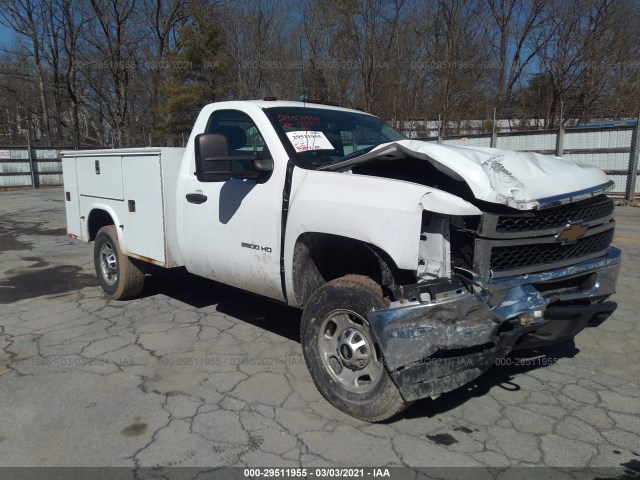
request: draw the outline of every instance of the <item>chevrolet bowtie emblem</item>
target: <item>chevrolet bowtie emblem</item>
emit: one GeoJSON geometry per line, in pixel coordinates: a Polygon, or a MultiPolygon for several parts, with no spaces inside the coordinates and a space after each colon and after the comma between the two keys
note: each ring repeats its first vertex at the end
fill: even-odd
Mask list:
{"type": "Polygon", "coordinates": [[[583,237],[589,227],[585,224],[581,223],[572,224],[574,223],[569,222],[563,231],[556,235],[556,240],[560,241],[564,244],[570,244],[576,242],[579,238],[583,237]]]}

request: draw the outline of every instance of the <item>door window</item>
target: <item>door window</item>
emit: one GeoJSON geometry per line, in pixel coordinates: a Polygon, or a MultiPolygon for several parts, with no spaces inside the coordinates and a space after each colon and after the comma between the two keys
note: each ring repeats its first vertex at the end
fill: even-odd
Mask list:
{"type": "Polygon", "coordinates": [[[268,149],[261,134],[252,119],[245,112],[227,110],[214,112],[210,118],[205,133],[219,133],[225,135],[228,141],[230,154],[246,155],[252,153],[263,153],[260,158],[272,158],[268,155],[268,149]]]}

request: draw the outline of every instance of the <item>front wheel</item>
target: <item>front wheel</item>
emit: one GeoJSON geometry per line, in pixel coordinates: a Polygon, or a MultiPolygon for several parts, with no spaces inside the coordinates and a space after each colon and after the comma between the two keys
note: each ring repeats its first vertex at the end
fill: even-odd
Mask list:
{"type": "Polygon", "coordinates": [[[116,299],[123,299],[137,295],[143,290],[145,278],[145,262],[133,259],[122,253],[119,244],[115,226],[110,225],[101,228],[97,233],[94,246],[94,263],[97,276],[103,291],[110,297],[116,299]]]}
{"type": "Polygon", "coordinates": [[[370,309],[382,309],[387,307],[380,286],[370,278],[358,275],[348,275],[327,283],[314,292],[304,309],[301,327],[301,338],[305,361],[316,386],[322,395],[333,405],[347,414],[366,421],[375,422],[387,419],[399,413],[408,406],[388,374],[381,354],[366,317],[370,309]]]}

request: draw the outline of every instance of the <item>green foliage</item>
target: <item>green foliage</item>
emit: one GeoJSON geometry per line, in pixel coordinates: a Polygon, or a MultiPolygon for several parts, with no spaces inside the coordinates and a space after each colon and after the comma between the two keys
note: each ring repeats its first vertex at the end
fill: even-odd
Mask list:
{"type": "Polygon", "coordinates": [[[228,87],[224,80],[229,61],[224,52],[225,40],[225,32],[215,21],[217,7],[203,2],[194,2],[190,14],[190,22],[182,27],[179,32],[180,43],[168,57],[169,74],[167,79],[160,84],[160,91],[164,98],[157,111],[165,118],[158,126],[159,131],[175,133],[186,133],[190,131],[198,112],[204,105],[217,100],[228,87]]]}

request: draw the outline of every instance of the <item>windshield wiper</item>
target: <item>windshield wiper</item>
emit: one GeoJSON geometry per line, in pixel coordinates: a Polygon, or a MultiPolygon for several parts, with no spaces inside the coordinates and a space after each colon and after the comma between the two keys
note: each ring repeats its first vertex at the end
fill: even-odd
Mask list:
{"type": "Polygon", "coordinates": [[[378,144],[359,150],[336,161],[327,164],[321,167],[317,168],[317,170],[339,170],[358,163],[367,162],[380,156],[383,155],[387,158],[397,158],[393,156],[400,152],[401,145],[395,145],[396,142],[391,141],[378,144]],[[374,149],[377,152],[371,153],[374,149]]]}
{"type": "Polygon", "coordinates": [[[355,151],[350,154],[325,164],[320,168],[324,169],[332,165],[337,164],[350,159],[363,155],[367,153],[376,147],[381,144],[378,144],[371,146],[355,151]]]}
{"type": "Polygon", "coordinates": [[[367,153],[379,145],[383,143],[379,143],[356,151],[348,155],[343,157],[334,163],[337,163],[343,161],[348,160],[367,153]]]}

